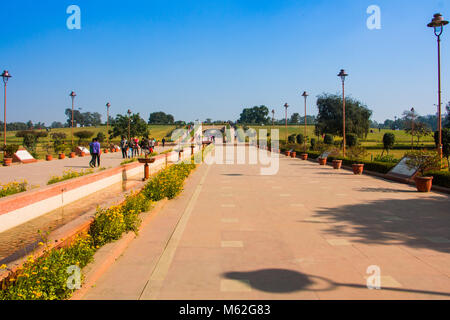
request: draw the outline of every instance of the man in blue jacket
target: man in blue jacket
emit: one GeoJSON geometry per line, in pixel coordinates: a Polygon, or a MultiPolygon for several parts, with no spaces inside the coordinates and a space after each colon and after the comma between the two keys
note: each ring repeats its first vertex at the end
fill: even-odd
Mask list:
{"type": "Polygon", "coordinates": [[[92,158],[89,164],[90,164],[91,167],[95,167],[97,161],[97,166],[100,167],[100,153],[101,148],[100,143],[99,143],[97,138],[94,138],[92,143],[90,145],[90,150],[92,157],[92,158]]]}

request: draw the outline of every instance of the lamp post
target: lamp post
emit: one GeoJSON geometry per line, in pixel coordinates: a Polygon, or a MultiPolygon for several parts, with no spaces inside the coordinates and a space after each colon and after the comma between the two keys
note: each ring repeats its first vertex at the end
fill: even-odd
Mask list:
{"type": "Polygon", "coordinates": [[[287,145],[288,141],[288,137],[287,122],[287,111],[289,107],[288,103],[285,103],[284,108],[285,106],[285,140],[286,138],[285,142],[287,145]]]}
{"type": "Polygon", "coordinates": [[[444,20],[441,14],[437,13],[434,16],[431,22],[427,26],[434,29],[434,33],[437,37],[438,51],[438,129],[439,133],[438,150],[441,160],[442,165],[442,158],[443,154],[442,145],[442,130],[441,107],[441,82],[440,59],[440,37],[443,32],[443,27],[450,22],[444,20]]]}
{"type": "Polygon", "coordinates": [[[3,80],[4,86],[4,158],[6,158],[6,115],[7,96],[7,84],[11,76],[7,70],[5,70],[1,75],[3,80]]]}
{"type": "Polygon", "coordinates": [[[72,91],[69,96],[71,97],[72,101],[72,118],[71,122],[72,126],[71,126],[72,144],[72,149],[74,146],[74,114],[74,100],[76,96],[75,92],[73,91],[72,91]]]}
{"type": "Polygon", "coordinates": [[[132,140],[131,139],[130,129],[131,123],[131,113],[132,113],[130,109],[129,109],[127,113],[128,113],[129,118],[128,125],[128,141],[132,140]]]}
{"type": "Polygon", "coordinates": [[[305,121],[304,130],[304,152],[306,152],[306,147],[307,129],[307,98],[309,95],[305,90],[302,95],[304,97],[305,105],[305,116],[304,123],[305,121]]]}
{"type": "Polygon", "coordinates": [[[341,79],[342,83],[343,105],[343,157],[345,157],[346,149],[346,131],[345,127],[346,121],[345,99],[345,79],[348,75],[343,68],[338,75],[341,79]]]}
{"type": "Polygon", "coordinates": [[[414,124],[415,113],[415,109],[413,108],[411,108],[411,134],[412,138],[411,145],[411,150],[413,150],[414,136],[414,128],[415,122],[414,124]]]}
{"type": "Polygon", "coordinates": [[[273,108],[271,112],[272,112],[272,127],[274,127],[274,119],[275,111],[273,108]]]}
{"type": "Polygon", "coordinates": [[[109,102],[106,104],[107,110],[107,144],[108,148],[110,147],[109,138],[109,109],[111,105],[109,102]]]}

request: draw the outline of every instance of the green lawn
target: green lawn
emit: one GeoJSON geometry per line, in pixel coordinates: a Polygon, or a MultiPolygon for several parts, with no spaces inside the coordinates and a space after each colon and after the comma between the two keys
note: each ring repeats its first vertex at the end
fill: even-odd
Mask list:
{"type": "MultiPolygon", "coordinates": [[[[149,125],[150,134],[150,138],[154,138],[160,142],[163,138],[170,134],[177,126],[171,125],[149,125]]],[[[53,145],[50,135],[45,138],[40,138],[36,150],[39,159],[44,158],[47,153],[46,146],[49,142],[53,145]]],[[[101,132],[106,136],[107,132],[107,128],[105,124],[105,126],[82,128],[74,128],[74,132],[81,131],[90,131],[94,132],[93,137],[97,136],[98,133],[101,132]]],[[[18,144],[22,146],[23,138],[16,138],[16,131],[8,131],[6,137],[7,135],[7,144],[18,144]]],[[[62,132],[66,134],[66,138],[65,141],[68,146],[71,142],[71,128],[62,128],[60,129],[52,129],[48,134],[62,132]]],[[[120,140],[120,137],[116,137],[110,141],[118,144],[120,140]]],[[[57,156],[52,147],[48,150],[51,155],[57,156]]],[[[74,137],[75,144],[78,142],[78,138],[74,137]]],[[[0,159],[3,160],[3,153],[0,153],[0,159]]],[[[106,141],[102,144],[106,145],[106,141]]]]}

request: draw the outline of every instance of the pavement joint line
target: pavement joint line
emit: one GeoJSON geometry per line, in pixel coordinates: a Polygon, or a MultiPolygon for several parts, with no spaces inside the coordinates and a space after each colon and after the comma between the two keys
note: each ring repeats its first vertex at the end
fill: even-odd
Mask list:
{"type": "Polygon", "coordinates": [[[222,204],[221,207],[224,208],[234,208],[237,207],[233,204],[222,204]]]}
{"type": "Polygon", "coordinates": [[[151,275],[142,292],[139,297],[139,300],[156,300],[157,297],[171,265],[177,248],[194,208],[195,203],[196,203],[203,188],[204,183],[212,166],[208,166],[199,184],[195,190],[176,226],[172,234],[151,275]]]}
{"type": "Polygon", "coordinates": [[[221,241],[221,247],[224,248],[243,248],[244,246],[243,242],[241,241],[221,241]]]}

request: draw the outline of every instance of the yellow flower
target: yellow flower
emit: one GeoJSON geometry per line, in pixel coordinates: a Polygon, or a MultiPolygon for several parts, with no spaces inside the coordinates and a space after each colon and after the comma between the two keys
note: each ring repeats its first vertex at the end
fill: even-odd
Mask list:
{"type": "Polygon", "coordinates": [[[48,270],[48,267],[43,267],[42,269],[45,271],[46,270],[48,270]]]}
{"type": "Polygon", "coordinates": [[[45,244],[43,242],[38,242],[40,243],[37,245],[42,246],[45,244]]]}
{"type": "Polygon", "coordinates": [[[6,264],[2,264],[0,267],[0,269],[6,269],[7,268],[6,264]]]}

